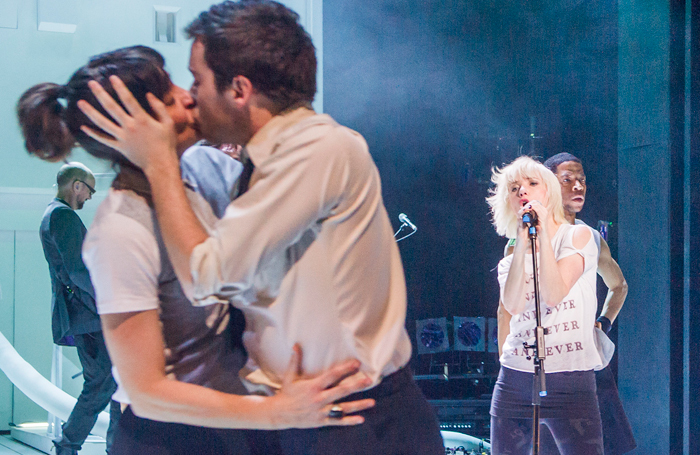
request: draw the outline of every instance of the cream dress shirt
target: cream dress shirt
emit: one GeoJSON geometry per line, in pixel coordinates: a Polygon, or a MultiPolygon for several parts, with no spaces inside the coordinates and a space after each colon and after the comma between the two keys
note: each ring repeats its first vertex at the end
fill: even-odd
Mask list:
{"type": "Polygon", "coordinates": [[[373,385],[408,363],[411,353],[411,344],[405,328],[406,294],[403,268],[391,225],[382,200],[380,178],[365,141],[359,134],[338,124],[329,115],[319,115],[306,108],[300,108],[271,119],[248,143],[245,150],[255,165],[248,191],[229,205],[210,238],[195,248],[190,263],[195,286],[194,297],[201,305],[211,301],[212,295],[229,299],[244,312],[247,323],[244,341],[252,362],[251,367],[259,370],[248,379],[277,388],[289,363],[293,345],[300,342],[303,352],[303,369],[306,374],[316,374],[343,360],[356,357],[362,363],[361,371],[373,380],[373,385]]]}

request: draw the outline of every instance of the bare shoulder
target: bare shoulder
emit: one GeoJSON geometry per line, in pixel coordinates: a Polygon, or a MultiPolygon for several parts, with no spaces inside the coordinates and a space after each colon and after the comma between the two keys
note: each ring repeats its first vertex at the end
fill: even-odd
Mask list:
{"type": "Polygon", "coordinates": [[[591,239],[593,234],[588,226],[582,225],[576,225],[572,227],[573,231],[572,241],[574,248],[581,249],[585,247],[591,239]]]}

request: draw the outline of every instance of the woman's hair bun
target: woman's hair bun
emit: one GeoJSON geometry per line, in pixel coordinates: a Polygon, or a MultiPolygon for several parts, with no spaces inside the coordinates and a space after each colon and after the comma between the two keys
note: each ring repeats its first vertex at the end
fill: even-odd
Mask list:
{"type": "Polygon", "coordinates": [[[27,150],[31,154],[48,161],[57,161],[65,159],[70,153],[75,144],[75,140],[69,130],[63,115],[65,108],[58,99],[66,97],[66,90],[64,86],[52,83],[44,83],[33,86],[23,93],[17,104],[17,114],[27,150]]]}

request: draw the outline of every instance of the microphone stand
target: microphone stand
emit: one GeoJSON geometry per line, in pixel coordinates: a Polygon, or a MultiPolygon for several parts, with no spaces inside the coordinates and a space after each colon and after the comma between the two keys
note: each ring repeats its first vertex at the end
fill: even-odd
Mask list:
{"type": "Polygon", "coordinates": [[[541,397],[547,396],[544,365],[545,355],[545,349],[544,336],[546,332],[542,325],[540,303],[538,270],[537,265],[536,246],[537,232],[532,215],[526,212],[523,216],[523,222],[527,224],[531,246],[533,266],[533,277],[536,321],[535,336],[534,344],[529,345],[525,341],[523,345],[526,352],[532,349],[534,353],[525,357],[529,360],[532,359],[534,366],[533,386],[532,390],[533,422],[533,444],[532,455],[539,455],[540,437],[540,413],[541,397]]]}
{"type": "Polygon", "coordinates": [[[396,243],[397,243],[409,237],[417,232],[417,229],[415,225],[411,223],[408,219],[405,214],[401,213],[399,216],[399,220],[401,221],[401,224],[397,231],[394,234],[394,238],[396,243]],[[412,230],[407,234],[400,236],[402,237],[397,238],[399,235],[405,228],[409,228],[412,230]]]}

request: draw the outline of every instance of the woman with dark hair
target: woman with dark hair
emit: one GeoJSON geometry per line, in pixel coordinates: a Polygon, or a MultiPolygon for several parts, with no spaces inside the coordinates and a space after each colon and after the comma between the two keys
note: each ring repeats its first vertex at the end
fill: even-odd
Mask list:
{"type": "MultiPolygon", "coordinates": [[[[169,454],[214,453],[219,454],[274,453],[260,445],[267,434],[223,429],[232,428],[272,429],[359,424],[364,420],[359,416],[329,417],[335,401],[367,386],[368,379],[343,379],[357,371],[359,363],[353,360],[345,362],[312,379],[302,379],[299,372],[300,352],[296,349],[281,391],[272,396],[248,396],[238,374],[247,359],[240,339],[244,324],[241,313],[224,301],[201,307],[192,306],[178,282],[168,258],[152,208],[150,188],[144,174],[113,149],[95,141],[81,131],[82,126],[94,126],[76,106],[82,98],[106,115],[88,87],[88,82],[94,80],[115,96],[109,76],[118,76],[134,95],[139,104],[155,117],[149,102],[150,95],[163,101],[177,133],[176,151],[180,155],[199,138],[191,113],[194,104],[188,92],[174,85],[164,69],[162,56],[149,47],[135,46],[95,56],[74,74],[65,86],[47,83],[31,87],[19,100],[17,111],[28,152],[43,159],[53,161],[64,159],[77,143],[94,156],[109,160],[117,172],[112,188],[98,210],[83,247],[83,254],[94,284],[105,337],[114,366],[114,375],[119,386],[114,398],[128,405],[120,421],[111,450],[112,454],[169,454]]],[[[198,193],[187,190],[188,197],[204,225],[211,226],[217,221],[211,208],[198,193]]],[[[343,403],[343,411],[350,414],[373,406],[372,399],[343,403]]]]}
{"type": "MultiPolygon", "coordinates": [[[[98,55],[91,58],[88,63],[73,74],[67,84],[44,83],[33,86],[21,96],[17,106],[17,113],[27,149],[29,153],[48,161],[60,161],[69,155],[76,142],[93,156],[108,160],[118,166],[133,166],[130,162],[113,149],[98,142],[81,132],[80,126],[93,124],[77,107],[77,101],[84,99],[100,109],[88,86],[90,80],[96,80],[109,91],[114,93],[108,81],[109,76],[116,75],[122,77],[134,91],[134,95],[141,105],[153,116],[153,112],[145,96],[148,92],[172,106],[176,103],[175,94],[183,89],[173,85],[164,67],[164,59],[157,51],[145,46],[133,46],[98,55]]],[[[188,133],[189,138],[181,137],[183,145],[196,142],[197,134],[189,123],[182,121],[178,123],[178,133],[188,133]]]]}
{"type": "Polygon", "coordinates": [[[538,274],[543,327],[547,329],[545,340],[547,396],[541,398],[541,422],[549,428],[562,455],[603,454],[602,428],[596,395],[594,370],[603,364],[594,339],[594,328],[597,306],[596,294],[597,246],[588,227],[569,225],[564,216],[560,186],[556,176],[540,163],[528,157],[521,157],[501,169],[494,170],[492,180],[496,185],[487,201],[491,208],[494,226],[499,234],[515,240],[513,252],[498,263],[498,277],[504,309],[511,314],[510,331],[505,341],[500,359],[501,369],[494,390],[491,407],[491,441],[493,454],[531,454],[533,427],[532,411],[533,361],[527,358],[533,351],[525,347],[533,344],[536,323],[533,275],[538,274]],[[528,231],[522,220],[524,212],[536,213],[538,270],[534,273],[528,231]]]}

